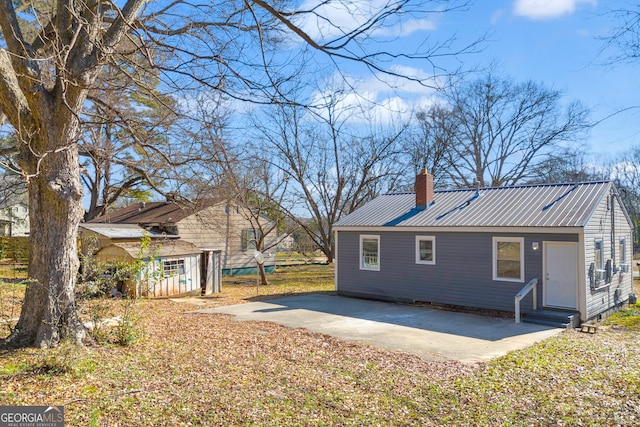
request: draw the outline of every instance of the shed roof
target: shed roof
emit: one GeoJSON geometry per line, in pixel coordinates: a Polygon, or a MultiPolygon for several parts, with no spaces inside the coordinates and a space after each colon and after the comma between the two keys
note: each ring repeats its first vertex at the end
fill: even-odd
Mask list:
{"type": "Polygon", "coordinates": [[[517,186],[463,190],[435,191],[433,202],[425,208],[415,208],[415,193],[388,194],[378,197],[334,224],[336,227],[398,226],[421,227],[584,227],[600,202],[611,190],[612,184],[607,181],[571,184],[554,184],[517,186]]]}
{"type": "Polygon", "coordinates": [[[144,237],[157,238],[177,238],[180,236],[174,235],[170,235],[153,231],[148,231],[141,227],[135,224],[122,224],[100,223],[81,223],[80,227],[114,240],[121,239],[140,239],[144,237]]]}
{"type": "Polygon", "coordinates": [[[165,224],[169,223],[173,224],[205,208],[220,202],[222,200],[215,200],[211,199],[201,201],[195,205],[191,206],[174,202],[157,202],[137,203],[123,208],[117,209],[106,214],[93,219],[88,223],[137,224],[165,224]]]}
{"type": "Polygon", "coordinates": [[[139,258],[142,253],[142,257],[169,257],[199,254],[203,251],[192,243],[180,240],[167,240],[163,241],[153,241],[148,248],[142,249],[142,242],[116,242],[111,245],[123,249],[134,259],[139,258]]]}

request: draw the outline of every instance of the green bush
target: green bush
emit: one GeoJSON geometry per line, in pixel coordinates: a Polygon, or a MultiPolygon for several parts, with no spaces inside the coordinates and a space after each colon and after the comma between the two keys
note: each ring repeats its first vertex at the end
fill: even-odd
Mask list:
{"type": "Polygon", "coordinates": [[[29,254],[29,237],[18,237],[0,236],[0,259],[10,259],[16,262],[23,263],[28,262],[29,254]]]}

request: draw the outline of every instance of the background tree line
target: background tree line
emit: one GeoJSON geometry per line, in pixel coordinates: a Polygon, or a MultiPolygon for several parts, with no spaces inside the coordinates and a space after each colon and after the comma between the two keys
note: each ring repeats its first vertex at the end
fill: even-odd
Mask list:
{"type": "MultiPolygon", "coordinates": [[[[343,86],[334,87],[329,83],[311,90],[317,97],[311,109],[305,97],[310,91],[294,87],[277,102],[238,115],[221,96],[201,94],[188,115],[180,113],[173,98],[160,99],[140,91],[118,91],[117,100],[103,93],[84,124],[81,139],[82,179],[90,198],[85,218],[90,219],[108,209],[161,197],[187,204],[201,199],[223,196],[247,207],[247,219],[260,228],[259,216],[267,215],[278,223],[272,230],[256,230],[263,238],[270,233],[303,235],[331,261],[333,257],[332,224],[376,196],[386,192],[413,190],[413,176],[424,167],[434,174],[437,190],[525,184],[570,182],[612,179],[618,187],[630,215],[637,224],[640,210],[640,145],[615,158],[592,158],[582,144],[590,128],[589,111],[578,102],[564,99],[561,92],[532,81],[517,82],[494,69],[456,82],[434,96],[432,103],[384,124],[365,114],[367,104],[347,104],[348,89],[343,86]]],[[[258,248],[272,251],[260,242],[258,248]]]]}

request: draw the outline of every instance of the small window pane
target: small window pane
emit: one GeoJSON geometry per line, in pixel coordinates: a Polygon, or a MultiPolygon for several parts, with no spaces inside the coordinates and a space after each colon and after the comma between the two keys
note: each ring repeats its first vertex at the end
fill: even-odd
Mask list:
{"type": "Polygon", "coordinates": [[[362,264],[364,268],[379,268],[378,255],[378,239],[372,238],[362,238],[362,264]]]}
{"type": "Polygon", "coordinates": [[[420,260],[425,261],[433,261],[433,241],[429,240],[421,240],[419,243],[420,256],[420,260]]]}
{"type": "Polygon", "coordinates": [[[169,277],[177,275],[181,275],[185,274],[184,260],[167,260],[169,261],[164,261],[163,265],[163,269],[164,277],[169,277]]]}
{"type": "Polygon", "coordinates": [[[242,251],[255,251],[257,248],[257,244],[261,237],[261,233],[260,230],[246,229],[242,231],[242,251]]]}
{"type": "Polygon", "coordinates": [[[518,260],[513,261],[507,260],[497,260],[497,269],[498,277],[518,279],[521,277],[520,266],[520,261],[518,260]]]}
{"type": "Polygon", "coordinates": [[[520,246],[519,242],[498,242],[498,259],[507,260],[519,260],[520,256],[520,246]]]}
{"type": "Polygon", "coordinates": [[[594,254],[595,260],[594,259],[596,271],[597,270],[602,270],[603,268],[603,258],[602,245],[602,241],[600,240],[596,240],[595,243],[595,249],[594,254]]]}

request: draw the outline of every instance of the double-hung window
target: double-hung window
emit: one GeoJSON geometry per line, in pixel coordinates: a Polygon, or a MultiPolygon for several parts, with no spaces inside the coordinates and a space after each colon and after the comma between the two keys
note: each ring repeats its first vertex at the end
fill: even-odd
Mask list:
{"type": "Polygon", "coordinates": [[[595,272],[596,286],[605,280],[606,275],[604,263],[603,239],[595,239],[594,244],[594,258],[595,272]]]}
{"type": "Polygon", "coordinates": [[[626,253],[626,239],[622,237],[619,241],[619,251],[618,255],[619,259],[620,269],[622,273],[627,273],[628,271],[628,267],[626,253]]]}
{"type": "Polygon", "coordinates": [[[380,237],[376,235],[360,235],[360,269],[365,270],[371,270],[380,271],[380,237]]]}
{"type": "Polygon", "coordinates": [[[524,282],[524,238],[518,237],[493,237],[493,280],[520,282],[524,282]]]}
{"type": "Polygon", "coordinates": [[[432,265],[436,263],[436,247],[435,236],[416,236],[416,264],[427,264],[432,265]]]}
{"type": "Polygon", "coordinates": [[[242,242],[242,251],[255,251],[257,248],[257,244],[261,237],[261,233],[260,230],[248,229],[243,229],[241,238],[242,242]]]}

